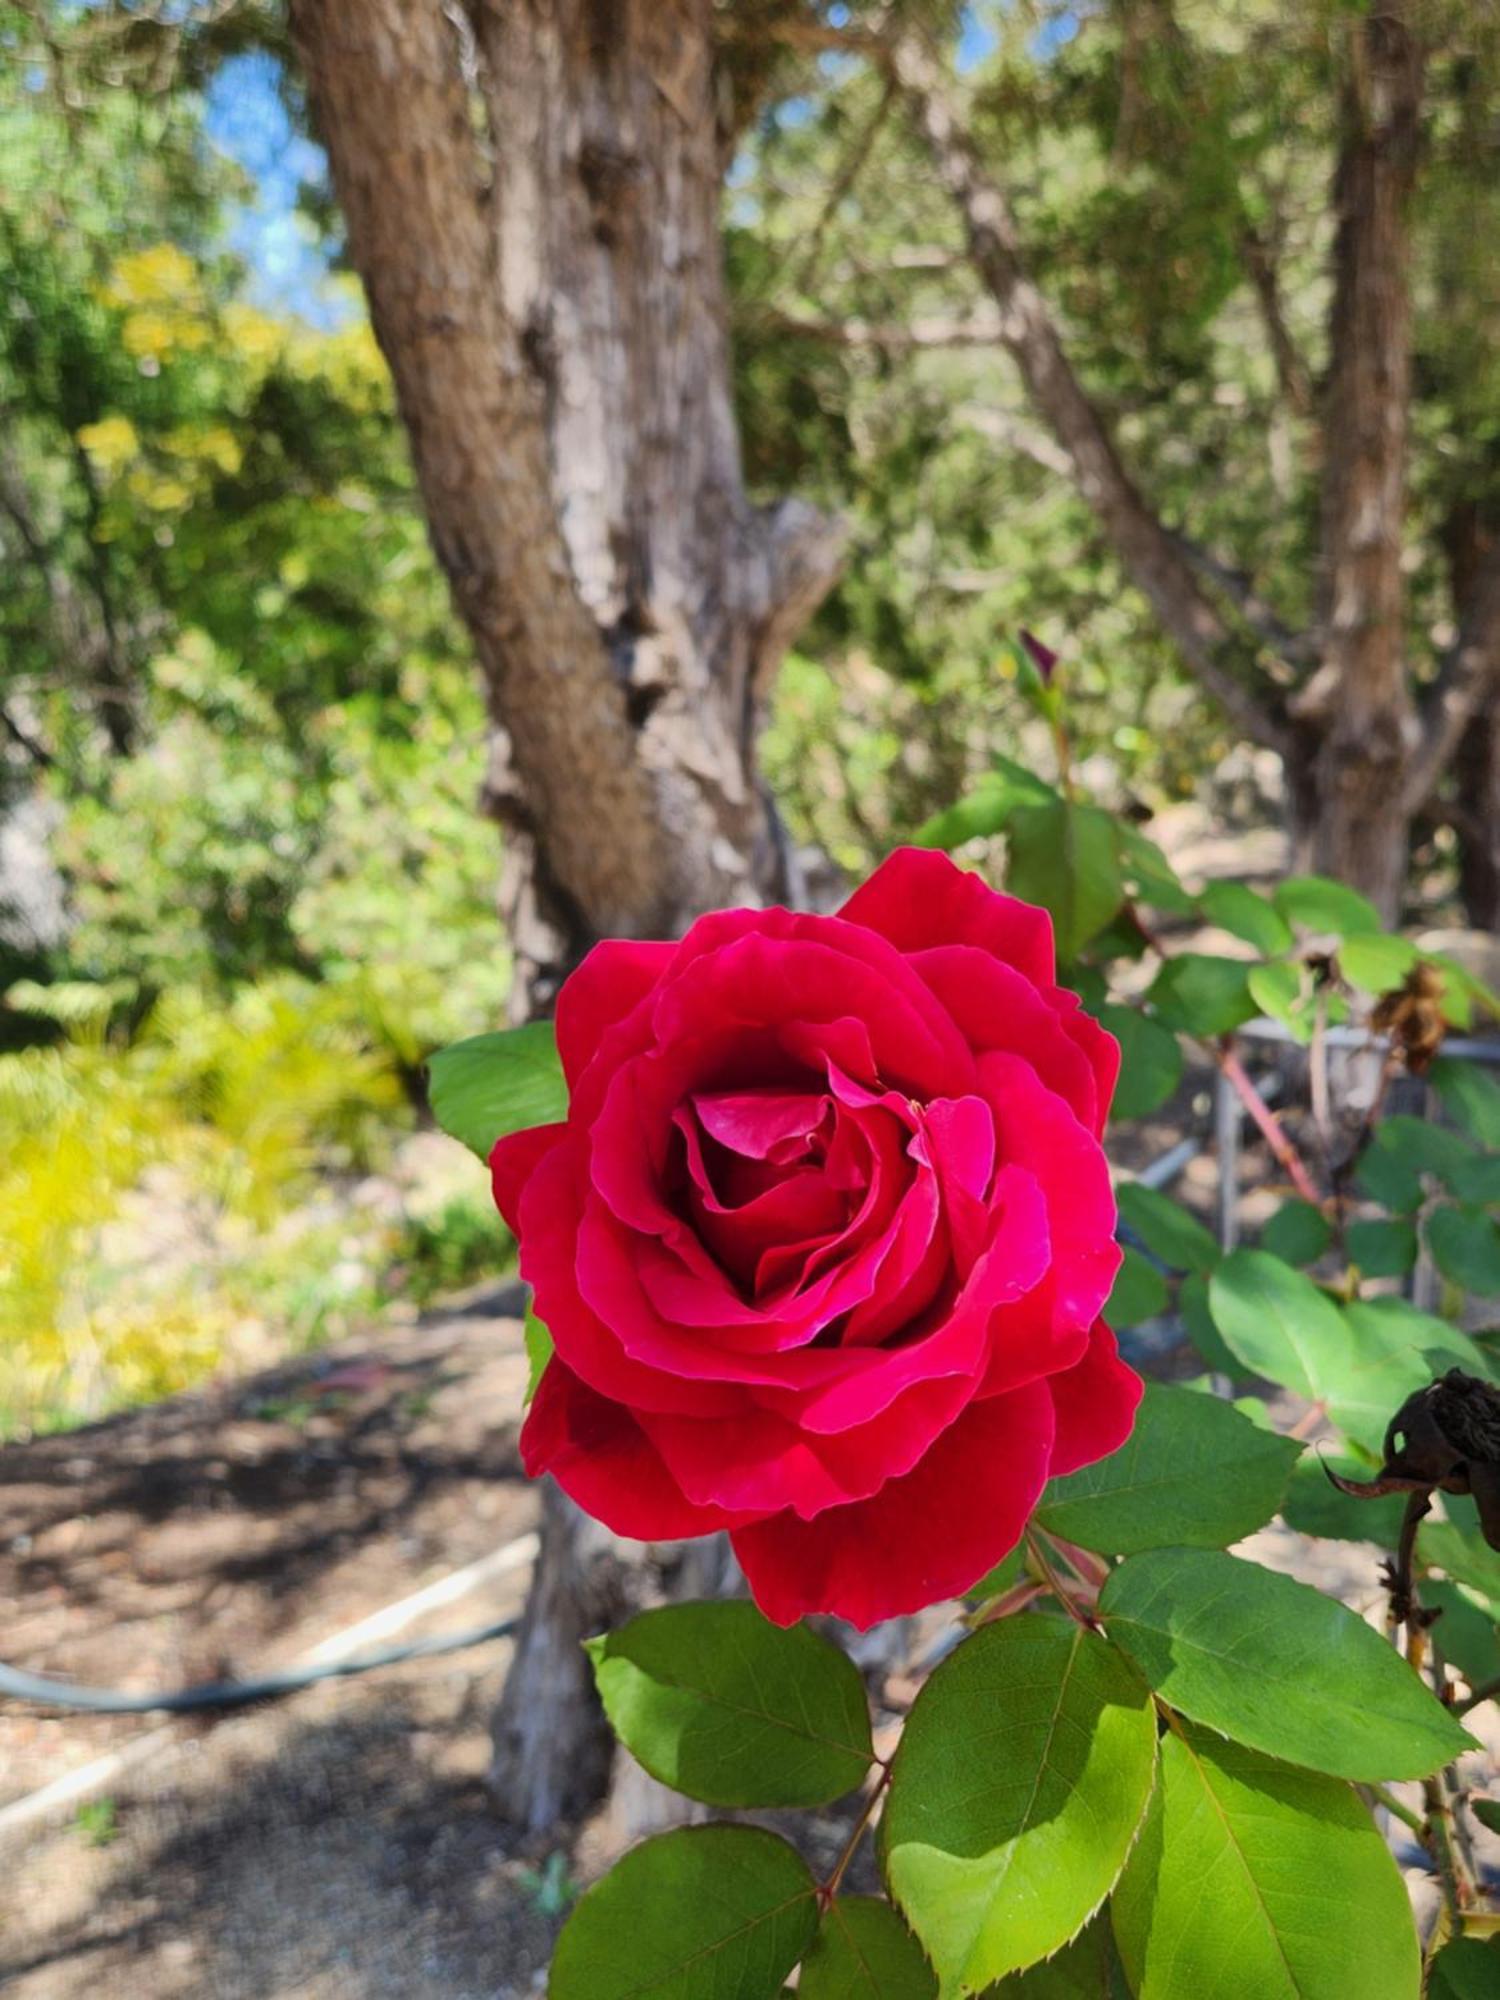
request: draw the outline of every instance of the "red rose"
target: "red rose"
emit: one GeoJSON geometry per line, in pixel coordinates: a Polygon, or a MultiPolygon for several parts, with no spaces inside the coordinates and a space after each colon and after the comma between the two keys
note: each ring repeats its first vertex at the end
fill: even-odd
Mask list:
{"type": "Polygon", "coordinates": [[[521,1435],[528,1473],[551,1472],[582,1507],[622,1535],[664,1541],[727,1529],[758,1604],[777,1623],[828,1611],[863,1626],[963,1591],[1014,1546],[1046,1480],[1114,1451],[1128,1435],[1141,1388],[1099,1315],[1119,1263],[1111,1185],[1099,1139],[1120,1060],[1116,1043],[1056,984],[1050,918],[928,851],[894,853],[834,917],[740,909],[703,917],[680,942],[609,942],[596,947],[560,993],[556,1037],[571,1096],[568,1120],[501,1139],[491,1158],[497,1203],[520,1241],[520,1266],[556,1345],[521,1435]]]}

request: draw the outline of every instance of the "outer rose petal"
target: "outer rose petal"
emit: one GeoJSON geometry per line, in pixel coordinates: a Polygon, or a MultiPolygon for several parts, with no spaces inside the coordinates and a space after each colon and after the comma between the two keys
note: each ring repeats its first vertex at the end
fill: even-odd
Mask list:
{"type": "Polygon", "coordinates": [[[1056,1428],[1051,1474],[1059,1477],[1111,1454],[1129,1438],[1143,1391],[1142,1379],[1119,1358],[1115,1336],[1102,1319],[1095,1321],[1085,1355],[1072,1369],[1052,1377],[1048,1383],[1055,1404],[1056,1428]]]}
{"type": "Polygon", "coordinates": [[[642,1540],[674,1540],[692,1538],[743,1524],[750,1516],[694,1505],[684,1496],[628,1409],[593,1392],[554,1357],[546,1368],[521,1433],[520,1446],[525,1471],[532,1478],[548,1471],[583,1509],[617,1534],[642,1540]]]}
{"type": "Polygon", "coordinates": [[[733,1532],[733,1544],[757,1604],[772,1621],[785,1626],[812,1612],[839,1615],[862,1629],[962,1592],[1014,1547],[1048,1477],[1054,1431],[1053,1401],[1045,1383],[1034,1383],[1008,1394],[969,1405],[908,1474],[889,1482],[869,1500],[827,1510],[807,1523],[786,1512],[733,1532]]]}
{"type": "Polygon", "coordinates": [[[609,939],[594,946],[560,989],[555,1010],[557,1047],[566,1079],[571,1089],[587,1067],[608,1028],[625,1019],[658,984],[678,951],[677,942],[609,939]]]}
{"type": "Polygon", "coordinates": [[[847,921],[877,931],[905,954],[954,943],[976,945],[1024,973],[1034,983],[1050,989],[1056,973],[1051,917],[1043,910],[991,890],[977,874],[959,868],[944,853],[904,847],[893,852],[851,896],[838,913],[847,921]]]}
{"type": "Polygon", "coordinates": [[[519,1218],[521,1197],[532,1174],[555,1145],[566,1136],[568,1128],[564,1122],[525,1129],[499,1138],[492,1150],[489,1162],[496,1206],[513,1234],[520,1236],[519,1218]]]}

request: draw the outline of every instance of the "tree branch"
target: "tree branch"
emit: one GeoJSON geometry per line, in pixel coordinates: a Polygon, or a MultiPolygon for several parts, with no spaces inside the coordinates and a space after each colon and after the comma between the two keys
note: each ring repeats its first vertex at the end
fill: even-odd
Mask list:
{"type": "Polygon", "coordinates": [[[1250,278],[1270,346],[1280,391],[1293,413],[1302,418],[1311,418],[1316,410],[1312,376],[1286,322],[1276,261],[1268,241],[1253,225],[1247,225],[1240,237],[1240,255],[1250,278]]]}
{"type": "Polygon", "coordinates": [[[1292,665],[1311,666],[1318,658],[1314,635],[1295,632],[1258,593],[1251,577],[1179,531],[1170,531],[1179,549],[1190,565],[1228,598],[1248,626],[1268,648],[1292,665]]]}
{"type": "Polygon", "coordinates": [[[829,345],[897,354],[928,348],[944,349],[998,346],[1003,335],[1000,316],[983,314],[966,317],[922,317],[903,322],[873,322],[856,318],[846,320],[815,318],[771,307],[756,307],[744,315],[748,324],[829,345]]]}
{"type": "Polygon", "coordinates": [[[1025,271],[1014,223],[1003,192],[984,167],[950,97],[948,80],[930,45],[916,29],[894,26],[882,49],[911,117],[963,219],[972,263],[1000,310],[999,336],[1017,362],[1033,403],[1071,462],[1074,481],[1136,587],[1145,595],[1195,675],[1245,735],[1284,753],[1291,748],[1290,733],[1263,685],[1254,648],[1233,631],[1201,588],[1192,567],[1133,482],[1073,369],[1047,305],[1025,271]]]}

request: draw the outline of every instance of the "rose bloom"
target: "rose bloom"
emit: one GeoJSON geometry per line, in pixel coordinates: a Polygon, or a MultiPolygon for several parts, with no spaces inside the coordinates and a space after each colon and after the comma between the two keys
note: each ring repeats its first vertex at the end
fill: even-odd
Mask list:
{"type": "Polygon", "coordinates": [[[663,1541],[727,1530],[758,1605],[777,1623],[833,1612],[862,1627],[966,1590],[1015,1545],[1046,1481],[1114,1451],[1128,1437],[1141,1388],[1099,1315],[1118,1267],[1114,1201],[1100,1138],[1120,1059],[1117,1045],[1055,981],[1051,919],[931,851],[900,850],[832,917],[768,909],[709,914],[677,942],[606,942],[595,948],[560,992],[555,1027],[571,1100],[567,1121],[503,1137],[491,1156],[497,1204],[520,1242],[520,1267],[555,1345],[521,1435],[526,1471],[551,1474],[585,1510],[624,1536],[663,1541]]]}

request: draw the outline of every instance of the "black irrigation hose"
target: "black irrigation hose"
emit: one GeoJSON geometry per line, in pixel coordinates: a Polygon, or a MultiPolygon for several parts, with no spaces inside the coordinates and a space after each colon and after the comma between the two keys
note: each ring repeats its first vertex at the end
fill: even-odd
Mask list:
{"type": "Polygon", "coordinates": [[[459,1652],[512,1634],[518,1622],[514,1615],[484,1627],[413,1642],[345,1659],[294,1669],[253,1680],[204,1683],[173,1691],[139,1694],[77,1685],[23,1672],[0,1663],[0,1697],[36,1705],[101,1714],[189,1713],[207,1710],[225,1710],[282,1697],[318,1683],[352,1676],[417,1659],[459,1652]]]}

